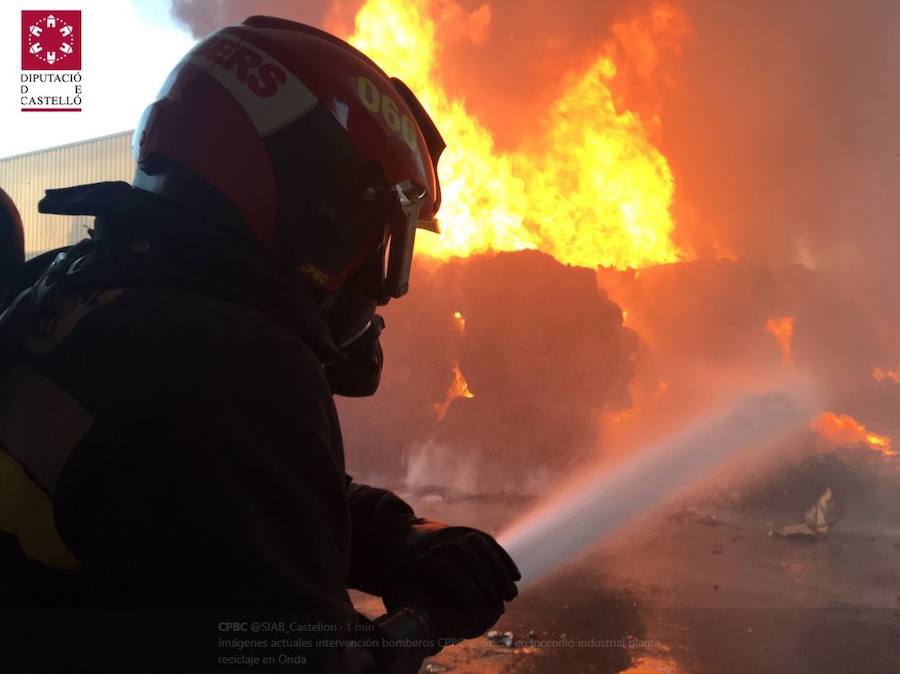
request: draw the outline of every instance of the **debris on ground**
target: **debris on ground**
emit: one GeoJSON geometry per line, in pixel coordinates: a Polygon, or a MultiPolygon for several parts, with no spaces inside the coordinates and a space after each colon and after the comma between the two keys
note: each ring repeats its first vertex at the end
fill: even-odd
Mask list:
{"type": "Polygon", "coordinates": [[[834,499],[831,489],[827,487],[816,503],[806,511],[803,522],[795,525],[786,526],[779,530],[768,532],[772,535],[787,538],[795,538],[815,540],[824,537],[843,517],[845,509],[834,499]]]}

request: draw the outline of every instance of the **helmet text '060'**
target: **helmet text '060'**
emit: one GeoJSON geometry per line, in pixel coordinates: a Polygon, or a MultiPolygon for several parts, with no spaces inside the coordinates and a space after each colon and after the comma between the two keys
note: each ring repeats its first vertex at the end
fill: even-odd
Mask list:
{"type": "Polygon", "coordinates": [[[412,150],[417,150],[417,140],[415,127],[413,122],[406,114],[401,114],[395,101],[390,97],[378,91],[374,83],[364,76],[359,76],[357,80],[357,93],[360,100],[369,111],[375,113],[380,112],[388,126],[394,133],[399,134],[412,150]]]}

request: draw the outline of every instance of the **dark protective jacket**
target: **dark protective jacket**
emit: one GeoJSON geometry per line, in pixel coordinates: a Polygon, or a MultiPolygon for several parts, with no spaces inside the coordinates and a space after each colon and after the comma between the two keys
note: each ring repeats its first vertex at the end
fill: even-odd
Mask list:
{"type": "MultiPolygon", "coordinates": [[[[84,261],[64,264],[54,294],[24,328],[22,345],[0,370],[0,455],[15,462],[50,501],[55,528],[65,549],[55,551],[60,571],[29,559],[8,534],[0,546],[0,580],[6,606],[183,607],[226,609],[283,608],[282,619],[310,625],[350,628],[358,619],[346,593],[349,586],[380,594],[405,570],[404,541],[416,519],[410,507],[390,492],[353,483],[347,475],[338,421],[321,360],[336,356],[309,292],[299,287],[266,296],[258,290],[277,282],[246,261],[253,255],[210,250],[195,219],[121,184],[56,194],[45,209],[98,215],[93,244],[84,245],[84,261]]],[[[213,610],[190,616],[191,632],[214,641],[232,613],[213,610]]],[[[0,501],[0,525],[9,520],[0,501]]]]}

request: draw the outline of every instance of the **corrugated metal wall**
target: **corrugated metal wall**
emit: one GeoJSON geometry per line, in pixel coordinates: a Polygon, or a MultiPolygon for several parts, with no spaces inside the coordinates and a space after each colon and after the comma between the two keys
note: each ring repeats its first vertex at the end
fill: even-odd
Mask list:
{"type": "Polygon", "coordinates": [[[130,182],[135,172],[130,147],[132,133],[128,131],[104,137],[12,157],[0,160],[0,186],[10,194],[21,214],[25,232],[26,251],[29,257],[47,250],[77,242],[85,236],[85,229],[92,223],[92,218],[38,214],[37,205],[45,189],[111,180],[125,180],[130,182]]]}

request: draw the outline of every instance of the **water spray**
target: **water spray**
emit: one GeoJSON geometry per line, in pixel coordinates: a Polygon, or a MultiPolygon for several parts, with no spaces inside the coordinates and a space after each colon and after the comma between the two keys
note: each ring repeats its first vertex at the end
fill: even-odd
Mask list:
{"type": "Polygon", "coordinates": [[[563,491],[555,498],[526,515],[499,536],[499,541],[518,565],[522,575],[520,588],[550,573],[606,539],[623,526],[661,505],[717,468],[740,452],[774,444],[799,428],[810,419],[813,408],[808,399],[798,391],[777,391],[744,397],[693,424],[675,435],[637,452],[616,467],[600,471],[563,491]]]}

